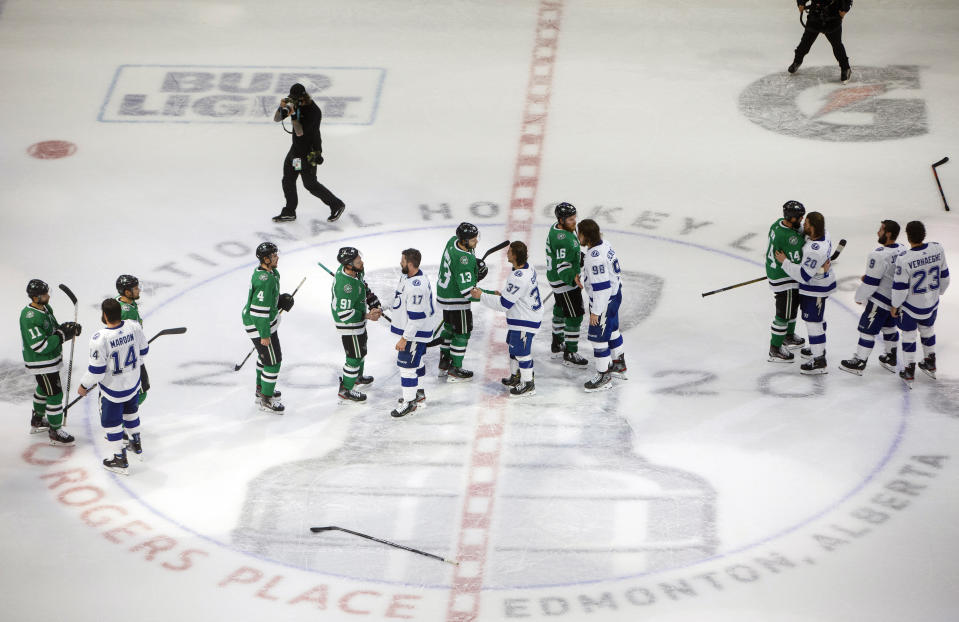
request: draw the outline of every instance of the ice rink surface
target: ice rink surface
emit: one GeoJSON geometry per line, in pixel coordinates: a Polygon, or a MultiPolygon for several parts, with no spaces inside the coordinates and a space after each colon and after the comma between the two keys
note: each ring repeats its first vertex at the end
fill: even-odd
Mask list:
{"type": "MultiPolygon", "coordinates": [[[[959,224],[944,208],[929,166],[959,146],[959,10],[951,0],[857,2],[843,24],[854,77],[844,86],[824,38],[793,77],[785,72],[801,32],[794,7],[756,0],[437,2],[213,2],[0,0],[0,203],[4,290],[0,416],[0,600],[3,620],[384,620],[945,621],[959,619],[959,454],[956,291],[945,293],[937,322],[938,381],[919,375],[911,392],[872,356],[862,378],[837,369],[855,351],[858,314],[853,294],[881,219],[921,220],[956,264],[959,224]],[[461,220],[479,225],[481,251],[504,239],[525,240],[543,281],[545,234],[559,200],[596,219],[623,263],[627,379],[598,395],[581,391],[590,374],[550,361],[548,327],[534,341],[537,396],[510,401],[498,381],[506,369],[503,319],[480,307],[465,364],[478,375],[471,384],[440,384],[435,374],[438,352],[427,354],[427,409],[401,421],[387,415],[400,393],[393,338],[384,322],[370,324],[367,372],[377,377],[364,406],[339,405],[335,391],[344,356],[329,313],[330,279],[321,269],[346,244],[363,251],[371,285],[384,301],[391,299],[402,248],[418,247],[433,280],[444,244],[461,220]],[[28,433],[32,380],[23,370],[16,324],[29,278],[47,280],[58,320],[72,319],[70,303],[54,286],[66,282],[80,298],[73,392],[98,320],[98,305],[121,272],[139,276],[146,335],[177,325],[189,332],[155,341],[148,360],[153,387],[141,410],[145,458],[125,478],[100,468],[106,449],[95,399],[86,398],[69,412],[74,448],[53,447],[28,433]],[[700,293],[762,275],[766,231],[790,198],[824,214],[832,240],[848,239],[826,313],[829,374],[811,378],[765,360],[774,300],[763,282],[704,298],[700,293]],[[257,244],[266,238],[279,244],[283,292],[307,278],[281,328],[283,417],[253,407],[253,362],[232,372],[250,346],[240,322],[257,244]],[[290,139],[269,117],[292,81],[303,81],[323,109],[324,162],[318,178],[348,203],[346,215],[329,226],[325,207],[301,188],[297,222],[272,224],[282,204],[281,165],[290,139]],[[340,533],[311,534],[309,526],[337,525],[461,562],[456,566],[340,533]]],[[[944,193],[959,204],[959,164],[939,168],[944,193]]],[[[487,288],[505,281],[505,253],[491,256],[487,288]]]]}

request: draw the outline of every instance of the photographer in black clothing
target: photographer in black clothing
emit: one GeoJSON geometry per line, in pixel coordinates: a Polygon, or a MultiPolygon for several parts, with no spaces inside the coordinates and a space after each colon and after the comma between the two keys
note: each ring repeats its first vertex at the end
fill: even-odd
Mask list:
{"type": "Polygon", "coordinates": [[[800,42],[795,50],[794,61],[788,68],[789,73],[795,73],[819,34],[824,34],[832,46],[834,55],[840,66],[840,80],[844,83],[850,79],[851,71],[848,58],[842,40],[842,20],[851,7],[853,0],[797,0],[798,7],[801,15],[805,10],[808,2],[808,15],[805,25],[805,29],[800,42]]]}
{"type": "Polygon", "coordinates": [[[338,219],[345,209],[345,203],[316,180],[316,167],[323,163],[320,129],[322,114],[318,106],[312,100],[302,84],[296,83],[290,89],[289,97],[283,99],[274,116],[274,122],[281,122],[288,117],[292,120],[292,145],[284,161],[282,184],[286,204],[279,215],[272,218],[274,222],[295,221],[298,202],[296,180],[298,175],[302,176],[303,185],[310,193],[319,198],[330,208],[331,213],[327,220],[331,222],[338,219]]]}

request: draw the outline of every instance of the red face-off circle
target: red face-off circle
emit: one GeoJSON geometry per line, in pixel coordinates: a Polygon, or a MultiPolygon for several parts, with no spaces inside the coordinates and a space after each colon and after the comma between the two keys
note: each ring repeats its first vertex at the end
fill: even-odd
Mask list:
{"type": "Polygon", "coordinates": [[[57,159],[69,156],[75,153],[77,149],[75,144],[67,141],[55,140],[37,142],[30,146],[27,151],[30,156],[40,159],[57,159]]]}

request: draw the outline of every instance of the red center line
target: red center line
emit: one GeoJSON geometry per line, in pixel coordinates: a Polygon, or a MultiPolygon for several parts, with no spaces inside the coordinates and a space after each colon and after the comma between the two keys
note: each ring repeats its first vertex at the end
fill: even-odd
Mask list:
{"type": "MultiPolygon", "coordinates": [[[[483,578],[489,551],[491,521],[499,474],[499,467],[505,421],[505,402],[502,397],[484,400],[474,431],[468,475],[469,479],[463,505],[456,558],[461,562],[455,569],[447,613],[447,622],[471,622],[478,619],[483,578]]],[[[540,176],[540,167],[564,0],[541,0],[538,9],[535,44],[533,50],[506,229],[507,238],[513,241],[520,240],[529,245],[535,213],[534,209],[540,176]]],[[[498,337],[505,325],[504,316],[498,316],[494,331],[490,329],[484,379],[508,374],[505,346],[498,337]]],[[[504,262],[500,271],[500,282],[506,277],[508,271],[504,262]]]]}

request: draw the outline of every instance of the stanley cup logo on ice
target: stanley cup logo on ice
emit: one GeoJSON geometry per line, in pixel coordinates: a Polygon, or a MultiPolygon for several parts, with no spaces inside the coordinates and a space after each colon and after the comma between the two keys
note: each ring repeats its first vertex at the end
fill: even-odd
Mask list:
{"type": "MultiPolygon", "coordinates": [[[[603,403],[587,410],[570,407],[571,392],[582,393],[579,386],[561,386],[561,367],[541,366],[536,372],[558,389],[540,392],[535,409],[550,415],[540,418],[521,411],[509,420],[503,443],[491,523],[511,523],[491,541],[484,585],[498,587],[586,581],[674,568],[707,558],[716,552],[716,491],[701,475],[650,462],[636,454],[617,390],[596,394],[603,403]],[[549,520],[526,520],[548,514],[549,520]]],[[[332,534],[320,542],[302,526],[304,515],[319,524],[348,524],[359,529],[388,529],[380,536],[422,550],[447,550],[456,537],[462,505],[464,468],[473,426],[463,414],[474,405],[475,396],[460,391],[444,395],[444,412],[406,422],[402,428],[389,428],[371,419],[354,418],[344,444],[319,458],[292,462],[269,468],[251,481],[232,541],[240,548],[261,557],[324,572],[361,577],[369,567],[386,568],[389,580],[437,585],[444,583],[446,568],[417,556],[396,557],[390,548],[362,543],[341,534],[332,534]]],[[[634,328],[655,310],[664,280],[652,274],[622,272],[631,295],[624,301],[623,330],[634,328]]],[[[381,269],[366,275],[375,289],[392,287],[395,272],[381,269]]],[[[473,338],[483,342],[491,322],[478,316],[473,338]]],[[[436,266],[424,266],[425,272],[436,272],[436,266]]]]}
{"type": "Polygon", "coordinates": [[[287,95],[291,84],[301,82],[321,107],[326,124],[372,124],[385,71],[379,68],[265,67],[158,66],[142,65],[124,65],[119,66],[98,118],[105,122],[201,122],[270,123],[279,100],[287,95]]]}

